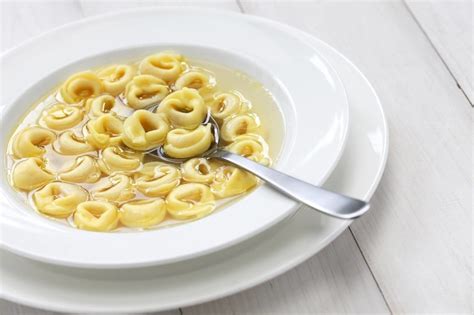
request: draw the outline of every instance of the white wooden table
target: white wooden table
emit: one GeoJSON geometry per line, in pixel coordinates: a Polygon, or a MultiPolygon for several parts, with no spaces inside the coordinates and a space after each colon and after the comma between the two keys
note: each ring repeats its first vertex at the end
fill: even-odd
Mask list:
{"type": "MultiPolygon", "coordinates": [[[[472,119],[474,95],[473,80],[473,10],[471,1],[414,1],[410,0],[376,1],[236,1],[185,2],[181,4],[221,8],[249,14],[263,16],[293,25],[317,36],[335,47],[358,65],[375,87],[385,108],[390,128],[390,153],[384,177],[372,201],[372,210],[324,250],[293,270],[260,286],[226,298],[204,304],[172,311],[166,314],[296,314],[335,313],[472,313],[472,153],[473,148],[472,119]]],[[[111,11],[150,5],[164,5],[165,1],[124,1],[73,1],[1,2],[1,50],[5,50],[31,37],[68,22],[111,11]]],[[[54,314],[0,300],[0,314],[54,314]]]]}

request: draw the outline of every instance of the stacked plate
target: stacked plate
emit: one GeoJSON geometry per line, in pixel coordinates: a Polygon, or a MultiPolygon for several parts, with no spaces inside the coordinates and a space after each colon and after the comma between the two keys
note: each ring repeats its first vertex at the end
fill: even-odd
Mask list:
{"type": "MultiPolygon", "coordinates": [[[[298,30],[269,20],[216,10],[161,8],[125,12],[89,19],[60,28],[28,42],[1,56],[2,79],[1,112],[2,150],[6,149],[7,138],[15,124],[31,103],[50,89],[67,73],[102,64],[116,62],[166,49],[172,49],[189,56],[222,64],[241,71],[257,79],[274,95],[283,114],[286,131],[282,151],[275,168],[315,184],[355,197],[368,200],[378,185],[385,165],[388,147],[388,132],[382,108],[373,88],[361,72],[347,59],[327,44],[298,30]]],[[[200,220],[171,228],[135,233],[91,233],[58,226],[28,210],[17,200],[8,185],[7,174],[3,170],[1,181],[1,233],[0,270],[2,277],[1,298],[41,308],[71,312],[103,311],[114,312],[140,312],[175,308],[215,299],[251,287],[285,272],[319,251],[341,233],[351,223],[322,215],[283,196],[264,185],[232,206],[200,220]]]]}

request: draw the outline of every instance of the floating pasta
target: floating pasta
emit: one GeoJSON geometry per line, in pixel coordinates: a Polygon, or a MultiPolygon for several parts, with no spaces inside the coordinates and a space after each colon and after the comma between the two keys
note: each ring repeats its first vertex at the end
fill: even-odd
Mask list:
{"type": "Polygon", "coordinates": [[[141,165],[143,154],[131,151],[118,147],[108,147],[101,152],[101,156],[98,162],[100,168],[104,173],[109,175],[116,172],[130,173],[135,171],[139,169],[141,165]]]}
{"type": "Polygon", "coordinates": [[[130,148],[143,151],[156,147],[164,141],[169,130],[169,125],[165,117],[161,114],[152,113],[146,110],[137,110],[124,121],[123,132],[122,142],[130,148]]]}
{"type": "Polygon", "coordinates": [[[56,138],[56,134],[52,131],[45,128],[39,127],[28,127],[20,132],[16,135],[12,145],[12,149],[13,155],[17,158],[34,157],[38,157],[42,156],[45,152],[44,147],[54,142],[56,138]]]}
{"type": "Polygon", "coordinates": [[[71,128],[79,124],[82,120],[84,116],[83,112],[80,108],[66,105],[62,104],[57,104],[45,110],[43,117],[44,122],[48,128],[59,131],[71,128]]]}
{"type": "Polygon", "coordinates": [[[60,89],[60,93],[64,101],[69,104],[78,103],[88,98],[96,96],[102,93],[103,89],[103,85],[101,81],[97,75],[89,71],[85,71],[73,75],[67,79],[60,89]]]}
{"type": "Polygon", "coordinates": [[[213,141],[213,137],[210,124],[205,126],[201,125],[194,130],[178,129],[173,129],[167,134],[166,141],[163,148],[164,148],[165,153],[171,157],[178,158],[188,158],[198,156],[200,155],[209,149],[213,141]]]}
{"type": "Polygon", "coordinates": [[[79,204],[74,214],[74,224],[80,229],[99,232],[102,231],[110,231],[116,228],[118,224],[119,220],[119,213],[117,208],[114,204],[104,201],[86,201],[79,204]]]}
{"type": "Polygon", "coordinates": [[[87,142],[97,148],[105,148],[109,146],[114,146],[120,144],[122,140],[123,126],[123,122],[118,118],[114,115],[110,114],[105,114],[89,121],[86,126],[88,133],[86,137],[87,142]]]}
{"type": "Polygon", "coordinates": [[[247,191],[257,185],[257,178],[253,175],[238,168],[231,166],[225,166],[221,167],[217,169],[215,177],[211,185],[211,190],[217,198],[225,198],[241,194],[247,191]]]}
{"type": "Polygon", "coordinates": [[[218,120],[222,121],[226,118],[239,113],[242,113],[248,110],[248,106],[243,104],[242,100],[240,96],[234,93],[218,93],[214,98],[214,99],[209,102],[209,106],[212,116],[218,120]]]}
{"type": "Polygon", "coordinates": [[[46,165],[44,160],[40,158],[32,157],[18,162],[15,166],[12,172],[12,180],[13,186],[20,190],[29,191],[40,187],[54,180],[55,176],[52,172],[46,169],[46,165]]]}
{"type": "Polygon", "coordinates": [[[58,182],[54,182],[48,184],[44,187],[33,194],[33,200],[36,207],[41,213],[58,218],[65,218],[71,215],[75,211],[77,206],[88,199],[88,192],[78,185],[58,182]]]}
{"type": "Polygon", "coordinates": [[[116,102],[114,97],[110,95],[103,95],[90,99],[88,99],[85,106],[87,111],[89,112],[89,116],[96,118],[105,114],[111,113],[113,108],[115,107],[115,102],[116,102]]]}
{"type": "Polygon", "coordinates": [[[64,181],[78,183],[95,183],[100,179],[101,175],[101,171],[97,163],[96,159],[90,156],[85,155],[77,158],[69,165],[59,174],[59,178],[64,181]]]}
{"type": "Polygon", "coordinates": [[[215,81],[210,75],[206,73],[201,71],[192,70],[182,74],[175,82],[174,87],[176,90],[180,90],[186,88],[194,89],[198,91],[201,96],[207,99],[212,97],[212,93],[214,89],[215,85],[215,81]]]}
{"type": "Polygon", "coordinates": [[[104,87],[104,91],[114,96],[116,96],[123,92],[128,82],[131,81],[135,74],[135,71],[133,67],[128,65],[113,65],[101,70],[97,74],[102,81],[104,87]]]}
{"type": "Polygon", "coordinates": [[[178,168],[168,164],[160,162],[151,162],[144,164],[143,168],[134,175],[136,189],[146,196],[153,197],[164,196],[170,192],[174,188],[180,184],[181,174],[178,168]]]}
{"type": "Polygon", "coordinates": [[[138,228],[146,228],[157,224],[163,221],[167,213],[166,204],[163,199],[145,199],[141,200],[136,200],[128,202],[122,205],[120,209],[120,221],[124,226],[138,228]]]}
{"type": "Polygon", "coordinates": [[[94,151],[96,149],[85,141],[84,137],[76,135],[73,131],[65,131],[59,135],[56,150],[60,153],[66,155],[77,155],[82,154],[88,152],[94,151]]]}
{"type": "Polygon", "coordinates": [[[188,183],[179,186],[173,189],[166,198],[168,212],[173,218],[181,220],[192,219],[196,219],[207,215],[213,211],[215,207],[215,199],[210,189],[207,185],[196,183],[188,183]]]}
{"type": "Polygon", "coordinates": [[[253,132],[257,130],[260,124],[258,117],[254,114],[243,114],[231,117],[224,120],[220,132],[222,139],[228,142],[234,141],[236,137],[249,133],[253,132]]]}
{"type": "Polygon", "coordinates": [[[188,182],[203,183],[210,183],[214,180],[215,173],[210,164],[208,160],[204,158],[193,158],[182,164],[181,169],[182,176],[184,180],[188,182]]]}
{"type": "Polygon", "coordinates": [[[184,69],[182,62],[184,58],[181,55],[163,52],[153,55],[147,57],[140,62],[139,69],[140,73],[145,74],[149,74],[161,79],[167,82],[175,81],[184,69]]]}
{"type": "Polygon", "coordinates": [[[163,113],[167,116],[174,128],[195,129],[205,120],[207,113],[207,109],[202,98],[197,91],[187,88],[183,88],[183,89],[172,93],[165,98],[160,104],[157,110],[158,113],[163,113]]]}
{"type": "Polygon", "coordinates": [[[262,164],[268,166],[272,163],[268,155],[268,146],[264,139],[260,136],[252,134],[248,134],[236,137],[232,143],[225,148],[234,153],[238,154],[262,164]]]}
{"type": "Polygon", "coordinates": [[[122,174],[118,174],[107,178],[102,184],[97,186],[91,190],[91,194],[94,199],[100,199],[113,202],[122,202],[127,201],[135,197],[132,185],[132,180],[127,176],[122,174]]]}
{"type": "Polygon", "coordinates": [[[133,78],[133,80],[128,83],[124,92],[127,103],[128,106],[134,109],[142,109],[149,106],[156,104],[163,100],[169,92],[169,88],[166,83],[162,80],[153,76],[149,75],[140,75],[133,78]]]}

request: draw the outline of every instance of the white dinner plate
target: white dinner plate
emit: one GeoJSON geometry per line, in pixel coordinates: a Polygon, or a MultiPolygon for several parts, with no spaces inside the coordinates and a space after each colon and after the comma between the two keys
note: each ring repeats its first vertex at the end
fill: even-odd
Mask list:
{"type": "MultiPolygon", "coordinates": [[[[2,71],[1,119],[0,124],[2,155],[5,150],[8,137],[20,118],[32,103],[73,72],[99,65],[137,58],[165,49],[176,50],[192,58],[207,60],[238,69],[261,82],[275,97],[284,118],[286,133],[283,142],[283,151],[274,167],[315,184],[322,184],[337,164],[345,144],[349,115],[345,90],[337,74],[313,46],[295,36],[289,27],[264,19],[215,10],[172,8],[160,8],[124,12],[88,19],[62,27],[28,42],[6,53],[0,60],[2,71]],[[173,25],[165,30],[156,25],[157,21],[162,25],[173,25]],[[187,23],[176,23],[177,19],[187,23]]],[[[202,219],[170,228],[140,232],[118,233],[94,233],[74,229],[38,215],[16,195],[7,182],[7,175],[4,170],[0,179],[1,191],[1,217],[2,230],[1,245],[6,249],[33,259],[61,265],[100,268],[114,268],[133,267],[170,263],[210,253],[249,238],[279,222],[296,211],[299,204],[264,185],[224,209],[202,219]]],[[[3,158],[0,167],[5,170],[3,158]]]]}
{"type": "MultiPolygon", "coordinates": [[[[0,270],[3,284],[1,296],[9,300],[41,308],[70,312],[140,312],[170,309],[200,303],[235,293],[263,282],[287,271],[316,253],[338,236],[351,223],[323,216],[303,206],[294,216],[256,237],[217,253],[171,265],[117,271],[111,270],[92,270],[58,267],[18,257],[4,251],[0,253],[0,270]]],[[[295,29],[293,33],[319,49],[334,66],[346,84],[351,114],[350,133],[346,149],[336,169],[326,183],[325,187],[367,200],[372,196],[382,176],[388,153],[388,130],[381,104],[371,85],[363,75],[351,62],[325,43],[295,29]]]]}

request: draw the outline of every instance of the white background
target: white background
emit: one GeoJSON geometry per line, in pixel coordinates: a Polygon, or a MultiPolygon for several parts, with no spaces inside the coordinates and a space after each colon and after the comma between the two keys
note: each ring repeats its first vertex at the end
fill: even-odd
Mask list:
{"type": "MultiPolygon", "coordinates": [[[[271,18],[297,27],[322,39],[339,50],[359,66],[374,86],[385,108],[390,130],[390,152],[384,177],[372,201],[372,211],[355,223],[327,248],[298,267],[279,277],[250,290],[206,304],[170,311],[165,314],[241,314],[394,313],[434,312],[445,313],[472,313],[472,119],[474,95],[473,80],[473,10],[471,1],[402,1],[186,1],[181,4],[219,8],[271,18]]],[[[66,23],[90,16],[123,9],[153,5],[178,4],[178,1],[75,1],[1,1],[1,52],[29,38],[66,23]]],[[[54,314],[0,300],[0,314],[54,314]]]]}

